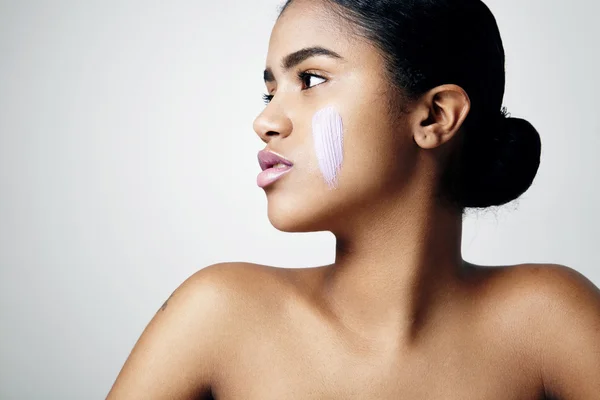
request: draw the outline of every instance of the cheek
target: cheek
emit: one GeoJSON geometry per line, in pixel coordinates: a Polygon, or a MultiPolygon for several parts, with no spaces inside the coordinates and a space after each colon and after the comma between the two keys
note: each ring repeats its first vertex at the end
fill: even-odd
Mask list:
{"type": "Polygon", "coordinates": [[[313,140],[320,170],[325,181],[331,190],[338,187],[338,177],[343,161],[343,125],[341,116],[332,106],[328,106],[315,113],[312,119],[312,128],[313,140]]]}

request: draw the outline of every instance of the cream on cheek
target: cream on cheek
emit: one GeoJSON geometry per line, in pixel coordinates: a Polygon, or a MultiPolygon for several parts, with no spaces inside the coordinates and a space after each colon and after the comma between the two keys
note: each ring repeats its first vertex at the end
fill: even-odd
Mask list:
{"type": "Polygon", "coordinates": [[[343,126],[341,116],[331,105],[317,111],[312,118],[312,129],[314,145],[318,161],[319,167],[324,178],[330,189],[335,189],[338,185],[338,176],[343,160],[343,126]]]}

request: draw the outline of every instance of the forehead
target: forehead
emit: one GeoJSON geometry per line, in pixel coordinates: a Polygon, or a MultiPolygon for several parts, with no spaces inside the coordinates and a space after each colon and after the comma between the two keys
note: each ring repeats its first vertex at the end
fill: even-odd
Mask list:
{"type": "Polygon", "coordinates": [[[267,58],[267,65],[273,68],[277,68],[282,58],[291,53],[303,48],[318,46],[330,49],[340,54],[345,58],[354,56],[367,55],[369,51],[374,51],[365,40],[362,40],[352,32],[349,22],[339,16],[333,9],[334,5],[324,0],[294,0],[286,9],[277,21],[271,33],[267,58]]]}

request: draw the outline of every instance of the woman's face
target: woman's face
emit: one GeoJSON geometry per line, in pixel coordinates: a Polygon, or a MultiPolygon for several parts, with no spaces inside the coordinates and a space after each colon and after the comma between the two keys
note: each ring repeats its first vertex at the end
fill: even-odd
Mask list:
{"type": "Polygon", "coordinates": [[[280,230],[290,232],[334,230],[369,212],[370,208],[386,199],[398,198],[409,176],[417,154],[405,118],[392,117],[387,109],[391,88],[385,73],[384,61],[380,54],[369,42],[353,34],[344,21],[327,9],[332,6],[317,0],[295,0],[283,13],[273,28],[266,61],[265,82],[268,94],[274,96],[254,122],[254,129],[266,144],[265,148],[280,154],[294,163],[293,168],[279,179],[264,188],[268,199],[268,215],[273,226],[280,230]],[[315,113],[327,109],[329,117],[342,124],[342,133],[321,128],[331,122],[325,117],[318,117],[313,124],[315,113]],[[324,159],[339,151],[339,155],[335,158],[338,173],[333,181],[324,159]],[[343,140],[333,140],[329,136],[341,134],[343,140]]]}

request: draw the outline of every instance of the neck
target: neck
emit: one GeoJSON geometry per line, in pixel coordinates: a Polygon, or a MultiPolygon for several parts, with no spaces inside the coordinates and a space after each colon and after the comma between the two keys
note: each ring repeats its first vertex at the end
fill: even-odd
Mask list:
{"type": "Polygon", "coordinates": [[[448,307],[465,267],[461,253],[462,216],[432,202],[424,207],[423,197],[410,200],[382,201],[361,215],[356,215],[345,229],[333,232],[336,238],[336,251],[335,262],[324,278],[322,290],[325,300],[335,316],[345,327],[362,337],[390,337],[390,333],[406,342],[415,341],[417,333],[444,313],[439,313],[448,307]]]}

